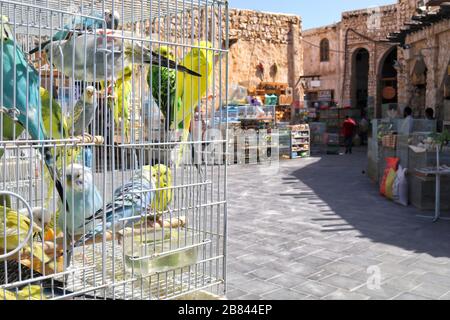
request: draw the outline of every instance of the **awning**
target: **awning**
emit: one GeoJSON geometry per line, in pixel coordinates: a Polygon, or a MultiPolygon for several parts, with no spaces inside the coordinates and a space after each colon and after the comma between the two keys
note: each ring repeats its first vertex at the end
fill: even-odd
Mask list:
{"type": "Polygon", "coordinates": [[[450,2],[434,0],[427,3],[429,5],[434,5],[439,6],[435,9],[431,10],[412,16],[411,20],[407,22],[401,27],[399,31],[391,33],[387,36],[387,40],[392,43],[395,43],[403,46],[405,43],[406,37],[410,34],[421,30],[436,23],[450,18],[450,2]]]}

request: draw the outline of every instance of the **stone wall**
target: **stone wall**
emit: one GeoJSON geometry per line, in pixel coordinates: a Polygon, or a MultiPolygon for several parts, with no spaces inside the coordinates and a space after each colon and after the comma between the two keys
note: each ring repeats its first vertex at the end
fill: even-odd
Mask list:
{"type": "Polygon", "coordinates": [[[400,0],[398,4],[398,25],[402,25],[406,22],[410,20],[414,13],[418,5],[418,1],[416,0],[400,0]]]}
{"type": "MultiPolygon", "coordinates": [[[[303,60],[301,36],[301,17],[293,15],[268,13],[248,10],[230,9],[229,14],[229,37],[234,44],[230,47],[228,68],[228,81],[230,86],[239,85],[247,87],[256,86],[261,82],[284,82],[293,87],[296,101],[303,100],[303,93],[300,86],[294,87],[303,72],[303,60]],[[264,68],[264,73],[259,72],[256,67],[261,64],[264,68]]],[[[200,12],[195,10],[189,13],[165,19],[146,21],[142,24],[128,25],[127,29],[143,30],[147,37],[151,35],[152,39],[166,42],[170,44],[189,43],[196,39],[214,41],[216,49],[221,49],[226,38],[225,17],[224,12],[200,12]],[[222,21],[220,29],[218,22],[220,17],[222,21]]],[[[222,69],[222,81],[226,73],[222,69]]]]}
{"type": "MultiPolygon", "coordinates": [[[[298,79],[303,73],[303,61],[301,37],[301,20],[299,16],[267,13],[245,10],[231,9],[230,14],[230,38],[238,41],[230,48],[229,61],[229,85],[240,84],[244,86],[257,86],[261,81],[274,82],[287,82],[292,88],[297,83],[298,79]],[[263,74],[256,69],[260,63],[264,68],[263,74]],[[274,72],[273,65],[276,65],[277,72],[274,72]]],[[[296,100],[304,100],[301,89],[298,85],[295,89],[296,100]]]]}
{"type": "MultiPolygon", "coordinates": [[[[304,31],[304,43],[305,75],[321,75],[322,82],[320,90],[327,90],[335,88],[335,99],[338,104],[344,106],[354,105],[352,98],[353,65],[355,53],[362,48],[369,50],[369,83],[368,88],[369,102],[376,110],[376,116],[380,116],[381,94],[381,69],[386,57],[396,45],[384,42],[390,33],[398,31],[403,24],[413,16],[417,7],[418,0],[399,0],[397,4],[344,12],[341,21],[334,25],[304,31]],[[331,52],[331,59],[329,63],[321,63],[318,46],[324,37],[330,39],[330,48],[337,52],[331,52]]],[[[400,104],[406,104],[408,99],[407,87],[406,83],[408,76],[406,71],[399,70],[398,77],[398,99],[400,104]]],[[[401,64],[405,63],[403,50],[399,49],[397,59],[401,64]]]]}

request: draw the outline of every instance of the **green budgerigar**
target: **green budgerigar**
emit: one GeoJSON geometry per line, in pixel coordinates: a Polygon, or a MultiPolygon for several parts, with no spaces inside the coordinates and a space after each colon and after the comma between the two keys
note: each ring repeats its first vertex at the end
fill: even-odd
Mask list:
{"type": "MultiPolygon", "coordinates": [[[[176,70],[167,68],[166,67],[152,66],[149,70],[147,77],[148,86],[152,89],[152,96],[159,107],[165,118],[165,128],[169,130],[174,120],[174,115],[176,96],[176,84],[177,74],[176,70]]],[[[157,52],[163,57],[173,60],[176,60],[174,55],[167,46],[161,46],[157,52]]],[[[177,105],[182,101],[178,100],[177,105]]]]}
{"type": "Polygon", "coordinates": [[[67,138],[68,136],[67,124],[62,114],[62,109],[58,102],[50,96],[50,92],[44,88],[40,87],[41,106],[41,110],[45,128],[47,131],[50,138],[57,140],[67,138]]]}

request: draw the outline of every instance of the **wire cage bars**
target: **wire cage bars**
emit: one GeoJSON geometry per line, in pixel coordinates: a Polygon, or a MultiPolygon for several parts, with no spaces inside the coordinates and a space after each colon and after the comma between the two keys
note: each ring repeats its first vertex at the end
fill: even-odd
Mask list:
{"type": "Polygon", "coordinates": [[[227,100],[228,5],[226,1],[204,0],[0,0],[0,61],[0,300],[81,299],[178,299],[203,291],[222,297],[226,289],[226,188],[227,168],[224,159],[227,137],[226,124],[216,122],[227,100]]]}

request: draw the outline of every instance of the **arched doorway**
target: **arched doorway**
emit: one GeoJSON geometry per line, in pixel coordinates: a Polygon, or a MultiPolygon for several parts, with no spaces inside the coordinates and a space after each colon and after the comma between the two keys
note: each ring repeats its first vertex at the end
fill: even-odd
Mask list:
{"type": "Polygon", "coordinates": [[[417,118],[423,118],[425,115],[426,105],[427,87],[428,69],[423,56],[419,55],[415,60],[414,65],[411,76],[412,91],[413,93],[410,99],[409,105],[413,110],[414,116],[417,118]]]}
{"type": "Polygon", "coordinates": [[[435,115],[438,120],[444,120],[444,129],[449,129],[450,125],[450,61],[449,59],[447,66],[444,66],[445,70],[444,71],[444,77],[438,91],[436,107],[435,111],[435,115]]]}
{"type": "Polygon", "coordinates": [[[369,60],[370,56],[369,51],[363,48],[359,48],[361,49],[357,49],[353,55],[352,72],[352,83],[351,88],[352,104],[352,108],[360,109],[362,112],[366,111],[368,100],[369,69],[369,60]]]}
{"type": "Polygon", "coordinates": [[[398,100],[398,72],[395,67],[397,63],[397,46],[388,51],[380,63],[379,75],[378,94],[377,115],[378,117],[382,116],[381,111],[384,110],[386,111],[392,108],[397,108],[398,100]]]}

